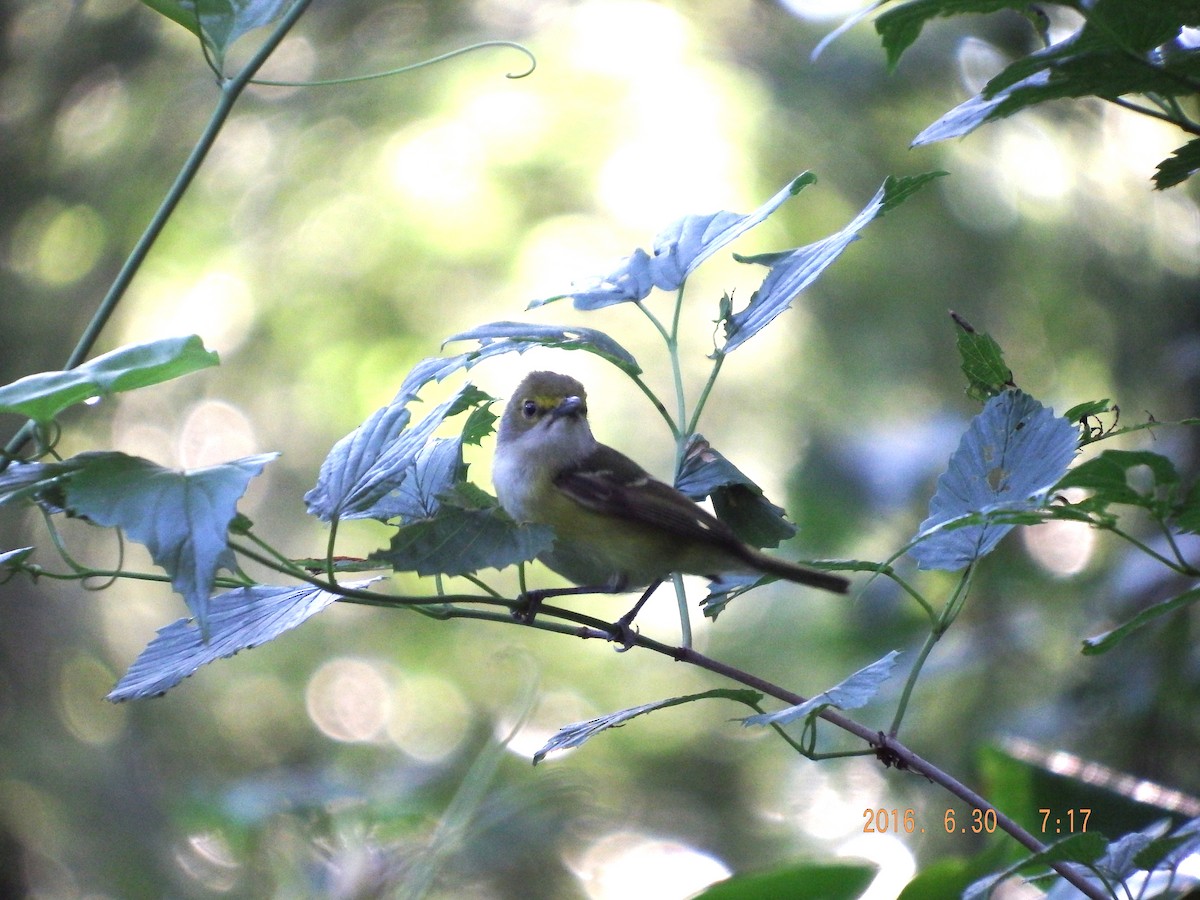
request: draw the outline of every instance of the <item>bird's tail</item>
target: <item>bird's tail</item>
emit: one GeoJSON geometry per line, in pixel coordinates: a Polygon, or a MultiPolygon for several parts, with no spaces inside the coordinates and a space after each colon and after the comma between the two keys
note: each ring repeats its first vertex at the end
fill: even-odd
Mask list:
{"type": "Polygon", "coordinates": [[[747,548],[750,552],[747,561],[765,574],[771,575],[797,583],[838,593],[847,593],[850,585],[849,580],[839,575],[806,567],[747,548]]]}

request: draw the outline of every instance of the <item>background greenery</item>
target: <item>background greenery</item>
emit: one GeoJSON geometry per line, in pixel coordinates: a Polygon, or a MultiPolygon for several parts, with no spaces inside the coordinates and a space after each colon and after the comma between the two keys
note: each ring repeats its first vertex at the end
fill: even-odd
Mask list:
{"type": "MultiPolygon", "coordinates": [[[[251,88],[104,338],[102,347],[194,331],[222,355],[222,367],[67,414],[63,454],[104,445],[183,467],[282,449],[243,507],[286,553],[319,555],[325,538],[300,501],[330,445],[392,396],[408,368],[452,333],[503,317],[600,327],[631,349],[665,393],[670,382],[632,309],[580,314],[560,304],[524,314],[525,304],[600,271],[682,213],[754,208],[802,169],[821,179],[736,247],[745,254],[796,245],[839,229],[887,176],[943,168],[951,173],[876,224],[789,314],[726,364],[701,430],[802,524],[791,555],[885,557],[923,520],[932,484],[977,405],[963,396],[947,308],[998,337],[1021,384],[1060,411],[1084,399],[1112,396],[1130,418],[1194,415],[1200,356],[1195,309],[1200,233],[1193,185],[1151,192],[1152,168],[1181,141],[1175,129],[1093,101],[1029,110],[955,143],[907,150],[912,137],[1035,39],[1015,14],[933,23],[891,77],[870,26],[849,31],[814,63],[808,53],[832,26],[770,3],[344,3],[315,5],[263,75],[300,79],[382,70],[481,38],[519,39],[538,55],[538,72],[520,81],[521,56],[498,48],[397,78],[342,88],[251,88]]],[[[711,686],[716,680],[645,655],[508,628],[338,606],[270,645],[209,667],[162,699],[111,707],[100,699],[157,628],[185,612],[165,586],[124,583],[104,594],[16,580],[4,586],[0,657],[0,873],[47,896],[361,895],[398,865],[425,860],[446,896],[668,896],[688,893],[688,874],[754,870],[804,856],[860,855],[882,864],[893,894],[912,866],[1004,843],[943,833],[948,797],[866,760],[816,764],[728,721],[732,707],[699,704],[645,718],[533,770],[527,758],[562,723],[711,686]],[[864,809],[917,808],[926,835],[863,835],[864,809]],[[491,763],[499,768],[465,818],[448,813],[451,798],[491,763]],[[494,751],[533,695],[537,707],[506,753],[494,751]]],[[[0,382],[59,365],[207,119],[217,92],[191,35],[134,1],[47,4],[0,3],[0,254],[0,382]]],[[[1078,643],[1171,589],[1116,543],[1100,539],[1074,575],[1036,560],[1046,544],[1078,548],[1069,533],[1031,547],[1014,536],[986,564],[959,625],[936,650],[902,733],[909,745],[981,788],[994,771],[980,750],[1018,737],[1197,794],[1195,614],[1185,611],[1103,657],[1081,657],[1078,643]]],[[[892,648],[914,650],[927,626],[915,607],[880,582],[855,599],[752,594],[697,634],[705,652],[805,693],[821,690],[892,648]]],[[[666,475],[673,447],[641,395],[582,354],[533,353],[480,366],[471,377],[500,397],[532,366],[558,367],[586,380],[599,435],[666,475]]],[[[753,276],[714,259],[691,279],[685,332],[696,390],[721,292],[753,289],[753,276]]],[[[1143,441],[1194,471],[1191,435],[1164,428],[1143,441]]],[[[113,537],[82,527],[69,535],[96,559],[116,559],[113,537]]],[[[673,604],[664,599],[640,621],[650,635],[676,637],[673,604]]],[[[344,554],[379,547],[382,528],[343,526],[344,554]]],[[[32,523],[4,513],[0,547],[23,546],[32,523]]],[[[488,447],[471,463],[486,481],[488,447]]]]}

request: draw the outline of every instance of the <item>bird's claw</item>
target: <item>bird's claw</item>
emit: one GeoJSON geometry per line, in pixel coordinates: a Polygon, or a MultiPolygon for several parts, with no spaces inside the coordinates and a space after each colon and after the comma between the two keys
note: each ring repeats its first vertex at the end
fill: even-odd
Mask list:
{"type": "Polygon", "coordinates": [[[626,652],[636,644],[639,632],[631,626],[631,624],[623,619],[616,622],[612,627],[609,638],[610,641],[620,645],[615,650],[620,653],[626,652]]]}
{"type": "Polygon", "coordinates": [[[511,609],[512,618],[519,623],[529,625],[533,624],[544,598],[536,592],[528,592],[519,598],[519,603],[511,609]]]}

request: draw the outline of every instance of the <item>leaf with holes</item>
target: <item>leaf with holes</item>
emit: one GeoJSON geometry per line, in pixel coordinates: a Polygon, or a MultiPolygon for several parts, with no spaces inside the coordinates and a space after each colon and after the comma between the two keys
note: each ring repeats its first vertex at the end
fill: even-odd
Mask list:
{"type": "Polygon", "coordinates": [[[951,458],[948,469],[939,477],[928,518],[921,524],[910,552],[920,568],[956,571],[990,552],[1013,524],[988,522],[960,527],[946,527],[962,517],[995,511],[1018,512],[1042,506],[1048,493],[1062,477],[1075,454],[1079,435],[1075,426],[1020,390],[1009,390],[990,400],[975,418],[951,458]]]}

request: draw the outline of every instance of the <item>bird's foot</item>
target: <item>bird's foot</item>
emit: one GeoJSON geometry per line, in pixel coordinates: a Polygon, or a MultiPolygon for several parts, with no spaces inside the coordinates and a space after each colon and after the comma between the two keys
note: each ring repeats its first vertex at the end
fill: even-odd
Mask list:
{"type": "Polygon", "coordinates": [[[532,625],[535,619],[544,599],[543,593],[539,591],[530,591],[521,595],[518,599],[518,603],[511,609],[512,618],[521,624],[532,625]]]}
{"type": "Polygon", "coordinates": [[[619,645],[615,650],[623,654],[636,644],[639,632],[632,627],[633,616],[625,616],[612,625],[609,634],[609,640],[619,645]]]}

